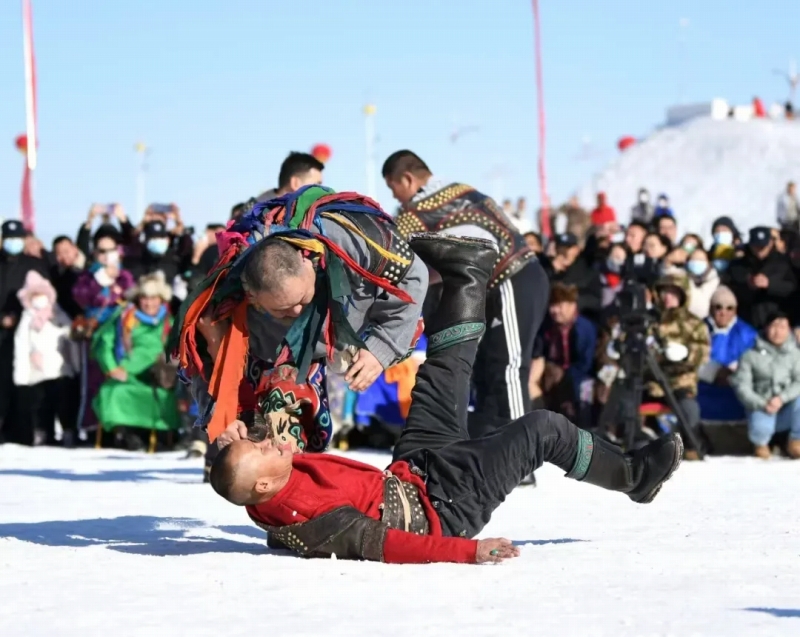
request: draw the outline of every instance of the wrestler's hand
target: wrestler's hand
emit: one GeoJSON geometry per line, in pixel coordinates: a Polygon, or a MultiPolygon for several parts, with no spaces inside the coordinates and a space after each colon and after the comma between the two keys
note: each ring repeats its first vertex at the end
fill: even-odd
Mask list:
{"type": "Polygon", "coordinates": [[[514,558],[520,555],[519,549],[509,540],[502,538],[494,538],[492,539],[479,540],[476,555],[476,563],[480,564],[485,563],[499,563],[506,559],[514,558]]]}
{"type": "Polygon", "coordinates": [[[237,420],[228,425],[228,426],[224,432],[217,437],[216,442],[219,449],[222,449],[235,441],[247,439],[248,431],[247,427],[244,422],[237,420]]]}
{"type": "Polygon", "coordinates": [[[365,390],[374,383],[383,371],[383,366],[372,353],[365,349],[361,349],[353,356],[353,363],[348,370],[345,379],[348,383],[351,390],[358,392],[365,390]]]}

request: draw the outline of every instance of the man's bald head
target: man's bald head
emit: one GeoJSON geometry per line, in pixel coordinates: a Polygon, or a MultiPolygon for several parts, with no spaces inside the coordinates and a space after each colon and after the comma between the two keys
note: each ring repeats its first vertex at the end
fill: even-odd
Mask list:
{"type": "Polygon", "coordinates": [[[210,482],[215,492],[230,502],[238,506],[252,505],[269,498],[282,488],[291,472],[292,460],[292,449],[284,446],[278,446],[270,438],[259,442],[244,440],[235,441],[221,450],[212,464],[210,475],[210,482]]]}

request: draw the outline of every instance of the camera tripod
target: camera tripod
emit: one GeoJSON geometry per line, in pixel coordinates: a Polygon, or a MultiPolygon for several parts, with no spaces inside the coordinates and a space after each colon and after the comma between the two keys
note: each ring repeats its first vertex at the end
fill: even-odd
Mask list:
{"type": "Polygon", "coordinates": [[[645,369],[649,370],[653,378],[664,391],[666,403],[678,420],[682,431],[697,452],[700,459],[704,457],[698,437],[694,430],[688,426],[688,421],[671,387],[668,379],[647,345],[645,331],[633,329],[621,345],[620,370],[612,384],[608,400],[599,418],[599,427],[604,428],[609,422],[620,422],[623,427],[624,445],[627,450],[633,450],[636,432],[640,429],[641,419],[639,409],[642,403],[645,369]]]}

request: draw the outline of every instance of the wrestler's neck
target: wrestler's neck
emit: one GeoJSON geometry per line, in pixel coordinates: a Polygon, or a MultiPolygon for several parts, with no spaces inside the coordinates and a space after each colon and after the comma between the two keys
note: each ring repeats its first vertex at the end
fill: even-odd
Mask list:
{"type": "Polygon", "coordinates": [[[268,489],[263,492],[255,503],[256,505],[268,502],[272,499],[286,487],[291,476],[292,469],[291,464],[285,473],[271,479],[269,483],[268,489]]]}

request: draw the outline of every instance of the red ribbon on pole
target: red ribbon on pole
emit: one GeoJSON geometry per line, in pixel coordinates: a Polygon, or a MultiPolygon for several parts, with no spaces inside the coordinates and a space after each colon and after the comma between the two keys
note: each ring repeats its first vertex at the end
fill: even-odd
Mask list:
{"type": "Polygon", "coordinates": [[[544,101],[541,46],[540,23],[538,0],[532,0],[534,23],[534,36],[536,71],[538,122],[539,145],[538,171],[540,190],[540,201],[541,209],[540,232],[547,237],[551,237],[552,233],[550,221],[550,203],[547,186],[545,158],[546,150],[546,123],[544,101]]]}

